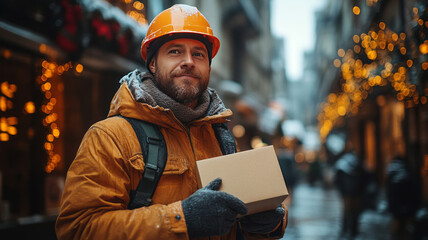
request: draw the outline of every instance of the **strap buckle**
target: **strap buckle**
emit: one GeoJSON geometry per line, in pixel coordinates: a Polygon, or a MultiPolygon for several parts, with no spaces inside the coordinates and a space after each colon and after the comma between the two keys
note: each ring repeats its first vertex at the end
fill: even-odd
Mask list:
{"type": "Polygon", "coordinates": [[[148,137],[147,136],[146,141],[148,144],[152,144],[160,146],[162,142],[162,140],[158,138],[148,137]]]}

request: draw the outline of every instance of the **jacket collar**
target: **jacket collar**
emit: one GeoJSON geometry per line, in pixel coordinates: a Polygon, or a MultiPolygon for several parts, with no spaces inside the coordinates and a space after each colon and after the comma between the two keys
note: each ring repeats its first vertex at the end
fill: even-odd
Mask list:
{"type": "MultiPolygon", "coordinates": [[[[181,122],[177,119],[172,111],[159,106],[151,106],[150,104],[136,101],[134,96],[128,85],[129,81],[122,79],[120,88],[116,93],[112,100],[108,117],[119,115],[130,117],[153,123],[165,127],[178,127],[182,126],[181,122]]],[[[195,125],[207,123],[213,124],[214,123],[219,123],[226,122],[228,117],[232,116],[232,112],[226,108],[221,100],[213,89],[208,90],[210,96],[211,102],[206,116],[200,119],[194,120],[187,125],[195,125]]],[[[138,70],[136,70],[127,75],[133,81],[138,80],[143,74],[138,70]]]]}

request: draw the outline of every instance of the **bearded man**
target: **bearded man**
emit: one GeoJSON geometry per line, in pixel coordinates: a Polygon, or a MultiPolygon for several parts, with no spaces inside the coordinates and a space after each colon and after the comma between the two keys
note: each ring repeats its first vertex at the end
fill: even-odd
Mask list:
{"type": "Polygon", "coordinates": [[[76,156],[68,171],[60,212],[56,224],[56,232],[59,239],[243,239],[282,238],[287,222],[287,214],[285,206],[279,206],[277,209],[237,218],[247,212],[245,204],[236,197],[224,192],[218,191],[221,185],[221,179],[216,179],[206,186],[198,190],[195,169],[196,161],[223,155],[224,148],[231,148],[231,144],[221,144],[225,141],[234,144],[233,138],[228,130],[216,135],[213,125],[225,123],[232,112],[226,108],[214,90],[208,87],[210,78],[211,60],[217,54],[220,43],[214,35],[205,17],[194,7],[183,5],[175,5],[161,13],[151,22],[146,36],[142,43],[141,53],[148,70],[145,74],[137,69],[120,79],[122,84],[112,100],[108,118],[93,125],[85,134],[76,156]],[[135,199],[140,200],[138,194],[134,195],[147,168],[142,147],[134,130],[127,118],[150,123],[156,125],[163,137],[167,151],[167,160],[153,196],[143,200],[143,206],[130,207],[135,199]]]}

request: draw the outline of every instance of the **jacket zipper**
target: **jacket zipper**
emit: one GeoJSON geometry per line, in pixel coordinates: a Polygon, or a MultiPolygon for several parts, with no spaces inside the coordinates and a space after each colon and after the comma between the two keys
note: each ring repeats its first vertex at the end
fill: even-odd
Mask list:
{"type": "Polygon", "coordinates": [[[168,113],[178,124],[185,132],[188,138],[189,142],[191,146],[192,151],[195,163],[196,161],[196,154],[194,148],[193,143],[191,139],[190,130],[190,126],[189,128],[185,126],[182,122],[178,120],[172,112],[168,112],[168,113]]]}
{"type": "Polygon", "coordinates": [[[192,140],[191,139],[190,130],[190,126],[189,128],[183,125],[183,128],[185,131],[189,140],[193,154],[194,160],[196,163],[196,156],[192,140]]]}

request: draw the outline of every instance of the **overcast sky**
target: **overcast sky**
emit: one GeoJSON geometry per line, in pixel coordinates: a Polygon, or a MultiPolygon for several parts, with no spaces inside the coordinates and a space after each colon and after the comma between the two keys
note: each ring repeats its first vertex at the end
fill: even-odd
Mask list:
{"type": "Polygon", "coordinates": [[[326,0],[305,0],[301,1],[297,0],[272,0],[272,29],[275,35],[285,38],[285,56],[287,77],[291,80],[297,80],[302,76],[303,66],[303,57],[304,51],[313,49],[315,38],[315,18],[314,16],[315,10],[319,9],[325,5],[326,0]]]}

